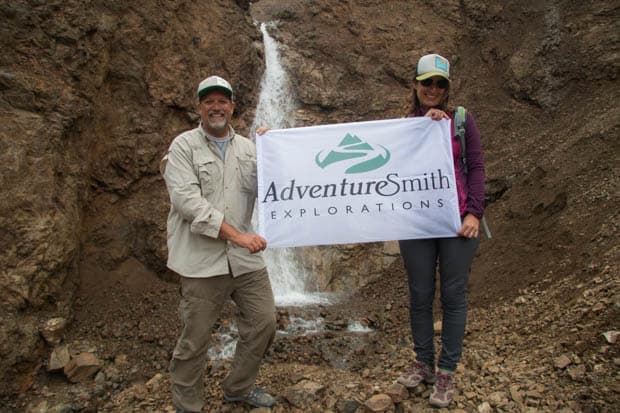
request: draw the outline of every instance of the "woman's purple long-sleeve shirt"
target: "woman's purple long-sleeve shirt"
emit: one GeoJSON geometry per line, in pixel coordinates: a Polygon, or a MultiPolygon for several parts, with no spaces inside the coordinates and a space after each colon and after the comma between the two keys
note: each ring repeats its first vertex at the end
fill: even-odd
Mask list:
{"type": "MultiPolygon", "coordinates": [[[[468,172],[466,175],[464,169],[461,159],[460,143],[454,132],[454,113],[447,114],[451,117],[451,132],[454,164],[457,183],[457,189],[459,200],[459,209],[461,216],[470,213],[480,219],[483,216],[485,207],[485,173],[480,133],[474,118],[472,114],[468,111],[466,115],[465,135],[467,166],[468,172]]],[[[409,116],[424,116],[427,110],[420,110],[416,113],[409,116]]]]}

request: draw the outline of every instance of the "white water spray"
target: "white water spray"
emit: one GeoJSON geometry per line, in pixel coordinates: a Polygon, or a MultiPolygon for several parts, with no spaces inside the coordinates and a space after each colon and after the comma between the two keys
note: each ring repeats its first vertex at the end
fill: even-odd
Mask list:
{"type": "MultiPolygon", "coordinates": [[[[261,89],[255,117],[252,127],[253,133],[259,126],[266,126],[272,129],[288,128],[294,126],[294,120],[295,100],[291,92],[290,83],[288,76],[281,63],[277,43],[268,32],[268,24],[262,23],[260,29],[263,35],[265,59],[265,70],[261,84],[261,89]]],[[[292,249],[267,249],[264,254],[271,280],[277,306],[295,306],[311,304],[324,303],[328,301],[325,295],[307,292],[309,273],[301,266],[292,249]]]]}
{"type": "Polygon", "coordinates": [[[261,22],[260,29],[263,36],[265,60],[265,70],[261,82],[259,100],[252,128],[253,132],[260,126],[267,126],[272,129],[287,128],[294,126],[294,118],[295,102],[291,91],[289,78],[281,63],[277,43],[268,32],[268,25],[261,22]]]}
{"type": "Polygon", "coordinates": [[[357,333],[368,333],[373,331],[371,328],[363,324],[359,321],[352,321],[348,323],[347,331],[357,333]]]}

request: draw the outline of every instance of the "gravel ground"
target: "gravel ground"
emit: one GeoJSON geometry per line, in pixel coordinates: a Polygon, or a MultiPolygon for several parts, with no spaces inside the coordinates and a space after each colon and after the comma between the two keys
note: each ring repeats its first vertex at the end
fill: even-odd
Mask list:
{"type": "MultiPolygon", "coordinates": [[[[585,281],[580,273],[554,280],[552,275],[517,293],[513,299],[470,308],[463,360],[457,372],[458,394],[449,409],[456,411],[501,412],[612,412],[620,401],[619,370],[620,356],[616,339],[620,301],[616,266],[591,267],[585,281]]],[[[405,275],[399,263],[395,263],[385,276],[333,305],[303,308],[279,308],[278,317],[281,330],[263,365],[258,382],[278,397],[273,412],[293,412],[432,411],[427,401],[431,388],[423,385],[408,392],[393,386],[398,375],[406,369],[413,358],[408,319],[405,275]],[[296,317],[317,321],[321,331],[305,334],[291,332],[290,320],[296,317]],[[388,393],[395,402],[384,409],[370,410],[364,405],[371,397],[388,393]],[[348,327],[353,321],[366,328],[363,332],[350,331],[348,327]]],[[[8,411],[47,412],[151,412],[172,411],[166,367],[180,325],[176,315],[177,287],[173,284],[145,278],[139,295],[118,281],[103,293],[78,300],[75,320],[64,339],[72,353],[92,352],[102,361],[102,368],[95,376],[82,383],[72,384],[59,373],[47,373],[44,365],[33,376],[32,386],[16,398],[1,401],[8,411]]],[[[208,362],[205,383],[207,402],[204,412],[244,412],[252,410],[244,405],[223,403],[219,383],[228,371],[230,360],[216,358],[208,362]]],[[[226,307],[213,340],[217,344],[234,322],[234,305],[226,307]]]]}

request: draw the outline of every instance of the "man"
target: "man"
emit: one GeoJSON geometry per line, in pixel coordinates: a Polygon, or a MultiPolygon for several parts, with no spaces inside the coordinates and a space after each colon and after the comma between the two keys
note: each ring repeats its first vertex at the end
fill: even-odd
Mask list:
{"type": "Polygon", "coordinates": [[[199,412],[204,405],[203,390],[203,377],[211,330],[228,298],[235,302],[240,312],[238,323],[239,338],[231,371],[222,384],[225,400],[245,402],[256,407],[272,407],[275,402],[274,398],[255,385],[260,363],[275,334],[275,303],[265,264],[260,254],[266,247],[266,239],[252,232],[251,219],[257,193],[255,145],[251,140],[235,133],[230,123],[235,106],[232,86],[220,76],[210,76],[198,85],[198,110],[201,120],[200,126],[175,137],[162,164],[162,170],[171,201],[171,207],[167,222],[168,238],[168,267],[181,275],[181,291],[180,312],[184,325],[170,362],[173,402],[178,412],[199,412]]]}

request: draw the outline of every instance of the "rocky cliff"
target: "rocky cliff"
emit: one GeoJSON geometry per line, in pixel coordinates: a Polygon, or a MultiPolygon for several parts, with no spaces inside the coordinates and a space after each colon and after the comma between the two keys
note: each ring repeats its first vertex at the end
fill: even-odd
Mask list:
{"type": "MultiPolygon", "coordinates": [[[[0,206],[0,292],[3,315],[0,320],[1,388],[8,393],[27,391],[37,379],[37,372],[49,350],[39,333],[42,322],[59,315],[75,321],[74,335],[105,319],[96,334],[171,347],[175,335],[162,326],[154,336],[134,337],[112,327],[111,314],[133,317],[131,308],[159,315],[174,312],[174,296],[158,295],[165,289],[157,278],[172,278],[165,270],[165,218],[169,204],[157,167],[159,158],[174,135],[196,124],[193,92],[199,79],[213,73],[229,78],[239,93],[235,125],[246,134],[255,107],[262,66],[261,38],[252,20],[277,21],[272,33],[279,40],[298,100],[297,125],[400,117],[406,112],[410,95],[412,70],[419,55],[436,51],[450,58],[455,79],[451,100],[470,108],[482,131],[487,166],[488,216],[495,238],[483,242],[472,273],[471,298],[473,308],[486,308],[523,296],[532,286],[562,290],[553,309],[532,309],[532,321],[543,325],[546,312],[558,313],[581,300],[593,300],[589,283],[597,279],[602,310],[572,310],[574,324],[550,337],[581,356],[601,357],[604,365],[618,355],[617,345],[601,355],[590,355],[588,345],[618,323],[617,284],[618,265],[619,141],[618,69],[620,5],[617,1],[573,2],[565,0],[516,2],[439,0],[385,1],[262,0],[251,6],[245,1],[31,1],[1,1],[0,112],[1,191],[0,206]]],[[[343,246],[309,258],[308,264],[324,275],[325,288],[359,287],[346,277],[363,271],[378,276],[377,265],[358,262],[367,256],[383,259],[383,245],[370,245],[370,253],[343,246]]],[[[575,394],[584,394],[599,381],[583,376],[577,381],[575,394]]],[[[152,352],[156,371],[165,372],[166,350],[152,352]]],[[[597,393],[599,409],[614,405],[614,390],[607,396],[597,393]]],[[[387,341],[402,340],[398,329],[386,328],[387,341]]],[[[369,304],[386,300],[382,294],[369,294],[369,304]]],[[[603,370],[594,361],[588,368],[593,375],[603,370]]],[[[142,332],[140,319],[127,323],[142,332]]],[[[402,311],[407,308],[390,305],[390,311],[402,311]]],[[[385,292],[401,286],[385,284],[385,292]]],[[[361,364],[369,353],[360,353],[361,364]]]]}
{"type": "Polygon", "coordinates": [[[437,1],[364,1],[314,2],[263,0],[254,6],[256,19],[278,21],[274,35],[280,39],[299,102],[297,124],[309,124],[391,118],[406,115],[411,95],[411,76],[417,57],[428,52],[440,52],[451,60],[454,79],[450,102],[466,106],[475,115],[482,132],[487,172],[488,216],[496,239],[484,242],[472,277],[473,299],[482,302],[506,295],[514,295],[517,290],[550,274],[560,278],[576,267],[606,267],[597,260],[612,264],[619,254],[613,242],[618,216],[613,206],[618,200],[618,107],[614,97],[618,90],[618,36],[618,2],[577,3],[564,1],[515,3],[447,0],[437,1]]]}
{"type": "Polygon", "coordinates": [[[238,126],[243,130],[255,105],[262,64],[260,38],[245,8],[232,1],[202,2],[174,1],[163,2],[84,1],[3,1],[0,5],[2,55],[0,59],[0,134],[2,179],[0,251],[2,311],[1,376],[12,379],[12,385],[0,387],[8,391],[20,380],[14,380],[15,374],[36,364],[42,350],[38,327],[47,317],[70,314],[74,290],[82,278],[92,277],[87,271],[79,269],[91,261],[100,269],[111,270],[130,257],[135,257],[154,271],[165,271],[165,219],[168,207],[166,193],[158,173],[158,161],[173,136],[195,124],[194,91],[199,80],[213,72],[228,77],[238,92],[238,126]]]}

